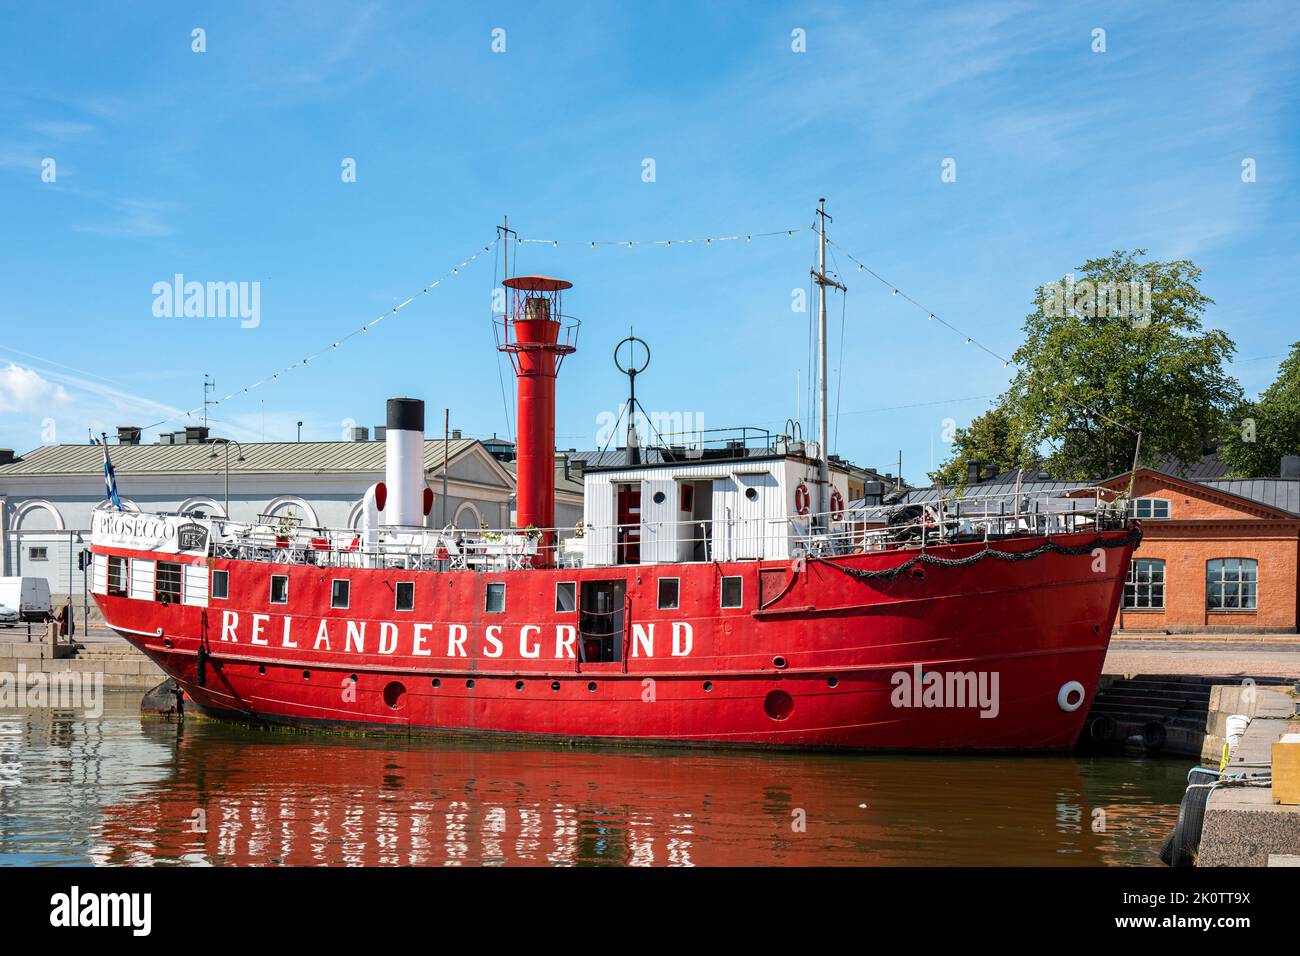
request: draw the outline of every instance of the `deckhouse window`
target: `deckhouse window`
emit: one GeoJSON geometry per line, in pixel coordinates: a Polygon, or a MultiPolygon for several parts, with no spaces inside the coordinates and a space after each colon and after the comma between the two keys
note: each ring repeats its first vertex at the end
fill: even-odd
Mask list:
{"type": "Polygon", "coordinates": [[[721,597],[721,608],[739,608],[743,606],[743,581],[741,576],[724,576],[722,580],[721,597]]]}
{"type": "Polygon", "coordinates": [[[288,604],[288,579],[287,575],[271,575],[270,600],[270,604],[288,604]]]}
{"type": "Polygon", "coordinates": [[[155,597],[158,602],[170,604],[180,603],[182,587],[182,567],[179,563],[158,562],[156,569],[155,588],[155,597]]]}
{"type": "Polygon", "coordinates": [[[415,599],[415,586],[413,582],[397,582],[395,586],[395,610],[400,611],[410,611],[414,609],[415,599]]]}
{"type": "Polygon", "coordinates": [[[109,554],[107,566],[107,591],[109,595],[127,596],[129,587],[128,566],[128,558],[109,554]]]}
{"type": "Polygon", "coordinates": [[[576,582],[556,582],[555,611],[558,613],[576,612],[576,582]]]}
{"type": "Polygon", "coordinates": [[[487,583],[485,598],[485,612],[492,613],[501,613],[505,611],[505,583],[487,583]]]}
{"type": "Polygon", "coordinates": [[[228,599],[228,572],[223,570],[214,570],[212,573],[210,590],[212,599],[228,599]]]}
{"type": "Polygon", "coordinates": [[[1126,609],[1163,609],[1165,605],[1164,597],[1165,581],[1165,561],[1160,559],[1134,559],[1131,563],[1127,580],[1125,584],[1124,605],[1126,609]]]}
{"type": "Polygon", "coordinates": [[[679,578],[660,578],[658,582],[658,609],[677,609],[679,605],[679,578]]]}
{"type": "Polygon", "coordinates": [[[345,579],[333,579],[331,591],[331,608],[338,609],[348,609],[350,602],[350,581],[345,579]]]}
{"type": "Polygon", "coordinates": [[[1168,519],[1170,515],[1170,503],[1168,499],[1154,498],[1137,498],[1132,501],[1132,509],[1133,517],[1140,519],[1168,519]]]}
{"type": "Polygon", "coordinates": [[[1208,560],[1206,578],[1207,606],[1208,610],[1257,610],[1257,561],[1253,559],[1238,558],[1208,560]]]}

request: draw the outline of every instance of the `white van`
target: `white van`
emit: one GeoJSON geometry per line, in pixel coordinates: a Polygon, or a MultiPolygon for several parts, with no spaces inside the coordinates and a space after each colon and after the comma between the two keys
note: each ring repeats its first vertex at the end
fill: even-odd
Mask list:
{"type": "Polygon", "coordinates": [[[18,612],[21,621],[46,621],[52,613],[51,595],[48,580],[42,577],[18,577],[0,577],[0,605],[18,612]]]}

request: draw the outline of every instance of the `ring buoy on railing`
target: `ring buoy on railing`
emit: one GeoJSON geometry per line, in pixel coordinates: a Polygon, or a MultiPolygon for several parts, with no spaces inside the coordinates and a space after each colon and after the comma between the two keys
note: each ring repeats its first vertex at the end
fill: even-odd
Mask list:
{"type": "Polygon", "coordinates": [[[805,483],[801,481],[795,488],[794,501],[795,512],[800,515],[808,515],[810,508],[810,493],[805,483]]]}
{"type": "Polygon", "coordinates": [[[843,498],[838,489],[832,491],[830,498],[830,514],[832,521],[838,522],[843,520],[844,514],[844,503],[843,498]]]}

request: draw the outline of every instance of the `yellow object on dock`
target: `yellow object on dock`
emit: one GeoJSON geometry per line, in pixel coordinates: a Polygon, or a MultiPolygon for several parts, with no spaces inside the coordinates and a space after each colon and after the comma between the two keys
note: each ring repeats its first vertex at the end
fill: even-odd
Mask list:
{"type": "Polygon", "coordinates": [[[1271,756],[1272,776],[1272,790],[1274,798],[1280,805],[1300,805],[1300,733],[1288,733],[1272,744],[1271,756]]]}

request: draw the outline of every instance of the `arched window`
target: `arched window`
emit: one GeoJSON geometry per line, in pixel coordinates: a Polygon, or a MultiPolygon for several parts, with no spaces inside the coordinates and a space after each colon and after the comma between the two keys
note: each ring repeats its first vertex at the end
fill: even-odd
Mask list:
{"type": "Polygon", "coordinates": [[[1255,559],[1241,558],[1226,558],[1207,561],[1206,582],[1206,605],[1209,610],[1257,610],[1258,563],[1255,559]]]}
{"type": "Polygon", "coordinates": [[[464,502],[457,508],[452,522],[457,528],[466,529],[479,529],[483,522],[481,514],[471,502],[464,502]]]}
{"type": "Polygon", "coordinates": [[[1124,600],[1124,607],[1128,609],[1163,609],[1165,605],[1165,561],[1160,559],[1141,558],[1132,560],[1125,585],[1124,600]]]}

